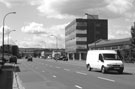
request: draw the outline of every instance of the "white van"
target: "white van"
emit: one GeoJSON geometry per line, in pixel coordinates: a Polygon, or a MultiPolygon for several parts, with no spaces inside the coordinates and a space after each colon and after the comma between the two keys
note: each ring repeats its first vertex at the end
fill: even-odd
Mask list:
{"type": "Polygon", "coordinates": [[[114,70],[118,71],[118,73],[122,74],[124,69],[124,65],[122,61],[119,56],[118,56],[116,51],[114,50],[89,50],[87,53],[86,62],[86,66],[89,71],[91,71],[91,69],[96,69],[101,70],[102,73],[105,73],[110,70],[114,70]]]}

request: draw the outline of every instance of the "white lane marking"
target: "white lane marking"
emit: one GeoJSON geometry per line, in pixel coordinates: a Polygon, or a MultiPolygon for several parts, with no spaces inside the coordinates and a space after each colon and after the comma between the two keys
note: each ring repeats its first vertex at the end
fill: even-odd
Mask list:
{"type": "Polygon", "coordinates": [[[54,78],[57,78],[55,77],[57,76],[53,75],[54,78]]]}
{"type": "Polygon", "coordinates": [[[110,79],[102,77],[97,77],[100,79],[107,80],[108,81],[115,82],[115,80],[110,79]]]}
{"type": "Polygon", "coordinates": [[[76,73],[84,75],[88,75],[87,74],[82,72],[76,71],[76,73]]]}
{"type": "Polygon", "coordinates": [[[66,71],[70,71],[70,69],[63,69],[66,71]]]}
{"type": "Polygon", "coordinates": [[[60,68],[62,67],[55,67],[59,69],[60,68]]]}
{"type": "Polygon", "coordinates": [[[83,88],[78,85],[76,85],[74,86],[80,89],[81,89],[83,88]]]}

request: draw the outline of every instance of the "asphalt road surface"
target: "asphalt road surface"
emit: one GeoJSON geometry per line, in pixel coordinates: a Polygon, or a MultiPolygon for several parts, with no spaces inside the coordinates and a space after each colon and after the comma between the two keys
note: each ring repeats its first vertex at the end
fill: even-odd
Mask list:
{"type": "Polygon", "coordinates": [[[101,72],[94,70],[90,72],[83,66],[72,65],[65,62],[66,63],[59,61],[49,61],[42,59],[34,59],[34,61],[32,62],[27,62],[27,61],[23,59],[24,60],[20,60],[18,65],[20,69],[20,72],[18,72],[18,75],[25,89],[135,89],[135,74],[126,72],[122,73],[124,74],[119,74],[116,72],[115,71],[107,74],[102,74],[101,72]]]}

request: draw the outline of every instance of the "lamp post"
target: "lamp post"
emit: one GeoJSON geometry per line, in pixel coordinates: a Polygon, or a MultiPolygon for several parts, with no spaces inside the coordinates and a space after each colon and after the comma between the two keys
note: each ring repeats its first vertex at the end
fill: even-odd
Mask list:
{"type": "Polygon", "coordinates": [[[44,42],[44,48],[46,48],[46,42],[45,41],[41,41],[43,44],[44,42]]]}
{"type": "Polygon", "coordinates": [[[10,53],[9,50],[10,52],[9,47],[10,49],[9,42],[9,34],[14,31],[15,31],[17,30],[12,30],[8,32],[8,43],[7,41],[8,45],[8,53],[10,53]]]}
{"type": "Polygon", "coordinates": [[[17,30],[12,30],[8,32],[8,46],[9,44],[9,36],[11,32],[12,32],[17,30]]]}
{"type": "Polygon", "coordinates": [[[6,17],[10,14],[16,14],[16,12],[10,12],[6,14],[3,19],[3,28],[2,41],[2,59],[4,62],[4,31],[5,21],[6,17]]]}
{"type": "Polygon", "coordinates": [[[55,37],[56,41],[56,49],[58,49],[58,40],[57,36],[53,35],[49,35],[55,37]]]}

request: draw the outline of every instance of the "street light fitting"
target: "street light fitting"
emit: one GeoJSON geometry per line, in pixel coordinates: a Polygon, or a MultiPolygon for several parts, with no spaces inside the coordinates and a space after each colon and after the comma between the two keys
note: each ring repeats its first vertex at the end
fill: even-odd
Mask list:
{"type": "Polygon", "coordinates": [[[3,19],[3,26],[2,39],[2,59],[4,62],[4,31],[5,21],[6,17],[10,14],[16,14],[16,12],[10,12],[6,14],[5,15],[3,19]]]}

